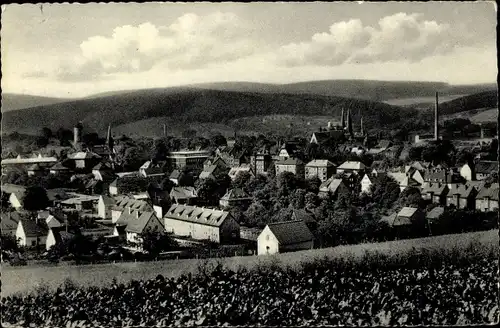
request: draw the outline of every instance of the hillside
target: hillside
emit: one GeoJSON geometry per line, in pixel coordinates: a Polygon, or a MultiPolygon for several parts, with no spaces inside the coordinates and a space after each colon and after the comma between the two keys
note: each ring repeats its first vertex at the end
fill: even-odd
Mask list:
{"type": "Polygon", "coordinates": [[[108,124],[115,126],[157,117],[174,117],[177,123],[219,123],[226,124],[232,120],[247,117],[280,114],[316,116],[331,116],[333,121],[340,116],[341,110],[351,108],[355,122],[359,121],[359,114],[363,115],[367,128],[374,126],[393,126],[416,114],[413,110],[365,100],[313,95],[272,94],[177,88],[142,90],[102,97],[85,99],[6,112],[3,116],[3,132],[38,133],[43,126],[56,129],[62,126],[70,128],[80,121],[86,126],[100,133],[104,132],[108,124]]]}
{"type": "Polygon", "coordinates": [[[439,108],[441,114],[445,115],[486,108],[493,108],[498,107],[498,98],[497,91],[495,90],[493,91],[488,91],[477,93],[462,97],[440,104],[439,108]]]}
{"type": "Polygon", "coordinates": [[[70,99],[60,98],[55,98],[38,96],[6,93],[2,93],[1,113],[5,112],[20,109],[29,108],[31,107],[48,105],[70,101],[70,99]]]}
{"type": "Polygon", "coordinates": [[[216,90],[229,91],[271,93],[305,94],[354,98],[376,101],[384,101],[402,98],[427,97],[432,97],[437,90],[443,95],[465,95],[490,90],[496,90],[496,84],[460,85],[451,85],[439,82],[386,81],[364,80],[323,80],[321,81],[310,81],[286,84],[272,84],[241,82],[228,82],[197,84],[191,85],[191,87],[216,90]]]}

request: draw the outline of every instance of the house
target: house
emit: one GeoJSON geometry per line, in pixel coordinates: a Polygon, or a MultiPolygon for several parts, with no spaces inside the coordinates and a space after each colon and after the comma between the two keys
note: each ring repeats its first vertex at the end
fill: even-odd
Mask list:
{"type": "MultiPolygon", "coordinates": [[[[232,146],[227,146],[216,150],[216,155],[225,163],[226,167],[233,167],[238,166],[244,164],[249,164],[250,160],[250,156],[249,151],[236,144],[232,146]]],[[[209,165],[215,164],[214,162],[209,165]]]]}
{"type": "Polygon", "coordinates": [[[146,211],[141,213],[138,211],[134,211],[130,213],[124,211],[116,223],[115,229],[113,231],[113,235],[120,235],[120,226],[125,226],[124,230],[125,234],[125,239],[129,242],[136,244],[140,249],[142,241],[140,235],[148,230],[162,232],[164,234],[165,230],[161,220],[157,217],[153,211],[146,211]]]}
{"type": "Polygon", "coordinates": [[[409,177],[417,182],[421,185],[425,182],[425,180],[423,175],[420,170],[414,169],[412,170],[410,170],[407,174],[409,177]]]}
{"type": "Polygon", "coordinates": [[[146,161],[139,169],[139,176],[146,178],[149,177],[161,177],[165,175],[165,174],[161,165],[157,163],[153,163],[152,161],[146,161]]]}
{"type": "Polygon", "coordinates": [[[476,179],[479,180],[483,180],[494,172],[498,172],[498,161],[479,161],[475,166],[476,179]]]}
{"type": "Polygon", "coordinates": [[[261,233],[261,229],[252,227],[241,226],[240,229],[240,239],[255,242],[256,244],[259,234],[261,233]]]}
{"type": "Polygon", "coordinates": [[[273,163],[273,159],[270,152],[269,148],[264,147],[261,149],[255,154],[250,157],[251,164],[253,167],[256,176],[260,174],[265,175],[268,173],[269,169],[273,163]]]}
{"type": "Polygon", "coordinates": [[[93,167],[101,160],[101,156],[95,153],[88,151],[84,151],[86,152],[80,151],[82,152],[77,152],[68,156],[68,158],[72,163],[73,161],[73,167],[77,169],[89,169],[93,167]]]}
{"type": "Polygon", "coordinates": [[[233,180],[237,177],[240,172],[247,172],[252,176],[254,176],[253,170],[252,170],[250,165],[248,164],[241,164],[241,165],[236,167],[232,167],[229,171],[228,176],[233,180]]]}
{"type": "Polygon", "coordinates": [[[467,208],[468,209],[475,209],[475,199],[477,194],[477,190],[473,187],[462,184],[453,183],[448,185],[449,191],[447,195],[447,206],[453,205],[459,209],[467,208]]]}
{"type": "Polygon", "coordinates": [[[388,172],[387,175],[393,178],[398,184],[400,188],[400,192],[403,192],[406,188],[411,187],[420,187],[420,183],[419,183],[415,180],[413,178],[409,177],[404,173],[396,172],[388,172]]]}
{"type": "Polygon", "coordinates": [[[305,209],[293,209],[290,219],[290,221],[303,221],[311,231],[312,231],[317,228],[317,222],[314,217],[314,214],[309,211],[305,209]]]}
{"type": "Polygon", "coordinates": [[[277,161],[275,164],[275,169],[276,175],[278,175],[284,172],[289,172],[299,176],[303,176],[304,172],[304,164],[300,159],[294,158],[288,158],[288,159],[277,161]]]}
{"type": "Polygon", "coordinates": [[[471,164],[467,164],[466,162],[460,169],[460,175],[467,181],[472,181],[476,180],[476,176],[474,166],[471,164]]]}
{"type": "Polygon", "coordinates": [[[49,165],[49,166],[54,164],[57,162],[57,158],[53,157],[44,157],[40,154],[27,158],[23,158],[19,155],[15,158],[10,158],[2,159],[1,162],[1,166],[14,165],[27,165],[34,164],[45,165],[43,166],[49,165]]]}
{"type": "Polygon", "coordinates": [[[257,242],[258,255],[273,254],[301,250],[312,249],[314,245],[314,237],[304,221],[300,220],[291,221],[270,223],[269,223],[262,231],[258,237],[257,242]]]}
{"type": "Polygon", "coordinates": [[[331,178],[321,184],[319,190],[318,196],[323,198],[327,197],[330,192],[335,198],[337,194],[338,196],[339,191],[344,190],[348,191],[349,189],[348,188],[342,179],[339,179],[332,177],[331,178]]]}
{"type": "Polygon", "coordinates": [[[49,173],[55,175],[67,175],[70,173],[70,169],[66,167],[61,163],[56,163],[49,169],[49,173]]]}
{"type": "Polygon", "coordinates": [[[404,207],[397,213],[393,213],[388,216],[383,216],[381,220],[382,222],[386,222],[390,227],[407,227],[422,220],[425,216],[423,212],[420,209],[412,207],[404,207]]]}
{"type": "Polygon", "coordinates": [[[98,181],[109,181],[113,179],[114,175],[114,171],[113,167],[109,164],[104,162],[101,162],[93,167],[92,172],[93,176],[94,174],[94,179],[98,181]]]}
{"type": "Polygon", "coordinates": [[[34,247],[41,245],[45,245],[49,228],[47,226],[44,220],[39,220],[21,219],[18,223],[16,231],[16,238],[20,246],[34,247]]]}
{"type": "Polygon", "coordinates": [[[175,169],[182,169],[184,168],[196,170],[201,170],[205,161],[210,155],[210,150],[182,150],[178,151],[170,152],[167,158],[170,166],[175,169]]]}
{"type": "Polygon", "coordinates": [[[112,198],[105,195],[100,195],[99,198],[97,207],[98,215],[100,218],[105,219],[111,219],[111,211],[113,207],[115,204],[115,200],[112,198]]]}
{"type": "Polygon", "coordinates": [[[8,195],[8,200],[11,206],[12,207],[17,210],[21,210],[23,208],[24,202],[24,198],[26,194],[26,189],[24,186],[9,184],[2,184],[1,188],[2,192],[2,197],[3,199],[4,195],[8,195]]]}
{"type": "Polygon", "coordinates": [[[169,195],[172,202],[179,204],[193,205],[197,201],[198,197],[196,189],[193,187],[187,186],[181,187],[177,186],[172,188],[169,195]]]}
{"type": "Polygon", "coordinates": [[[356,174],[361,175],[363,174],[366,168],[366,166],[362,163],[358,161],[347,161],[343,163],[337,168],[337,173],[352,173],[356,174]]]}
{"type": "Polygon", "coordinates": [[[49,189],[46,191],[49,202],[49,207],[54,207],[58,205],[61,201],[71,198],[72,197],[68,194],[66,189],[62,188],[55,188],[53,189],[49,189]]]}
{"type": "Polygon", "coordinates": [[[432,182],[449,183],[453,183],[457,182],[457,179],[453,172],[447,169],[434,168],[432,169],[426,169],[424,172],[424,178],[425,182],[432,182]]]}
{"type": "Polygon", "coordinates": [[[499,183],[494,183],[490,185],[492,186],[482,188],[479,192],[476,197],[475,204],[475,208],[479,210],[484,212],[498,210],[499,206],[499,183]]]}
{"type": "Polygon", "coordinates": [[[327,160],[311,160],[305,167],[305,179],[311,179],[317,177],[323,182],[329,179],[336,172],[336,168],[334,164],[327,160]]]}
{"type": "Polygon", "coordinates": [[[149,202],[145,200],[135,199],[133,197],[123,196],[119,196],[115,198],[115,203],[111,210],[111,218],[113,223],[115,223],[124,211],[129,213],[133,211],[145,212],[148,211],[154,212],[153,208],[149,202]]]}
{"type": "Polygon", "coordinates": [[[401,153],[403,149],[403,146],[401,145],[393,145],[389,147],[383,152],[383,154],[384,156],[389,159],[397,159],[401,153]]]}
{"type": "Polygon", "coordinates": [[[443,214],[445,212],[445,208],[441,206],[436,206],[438,207],[435,207],[430,211],[426,214],[426,219],[429,224],[432,224],[439,220],[439,219],[443,214]]]}
{"type": "Polygon", "coordinates": [[[208,170],[212,165],[219,166],[223,168],[228,169],[229,167],[227,163],[220,157],[216,156],[218,157],[212,158],[208,158],[203,164],[203,170],[208,170]]]}
{"type": "Polygon", "coordinates": [[[200,179],[212,178],[214,179],[218,176],[219,176],[228,172],[226,166],[223,166],[219,164],[212,164],[214,165],[209,165],[200,173],[199,178],[200,179]]]}
{"type": "Polygon", "coordinates": [[[15,236],[19,221],[22,219],[26,219],[28,215],[17,212],[3,212],[1,215],[1,235],[8,235],[15,236]]]}
{"type": "Polygon", "coordinates": [[[234,207],[236,206],[245,209],[248,207],[252,200],[252,197],[241,188],[234,188],[227,191],[225,195],[220,199],[219,203],[221,207],[225,208],[234,207]]]}
{"type": "Polygon", "coordinates": [[[180,178],[185,174],[179,170],[173,170],[170,175],[169,177],[170,181],[172,181],[175,185],[179,185],[180,178]]]}
{"type": "Polygon", "coordinates": [[[47,225],[49,229],[52,228],[58,228],[62,226],[61,222],[64,220],[62,213],[55,213],[53,214],[48,211],[39,211],[36,217],[40,220],[44,220],[47,225]],[[57,215],[57,219],[56,217],[55,215],[57,215]]]}
{"type": "Polygon", "coordinates": [[[28,176],[34,176],[43,175],[44,171],[44,169],[38,164],[33,164],[27,168],[27,172],[28,176]]]}
{"type": "Polygon", "coordinates": [[[443,183],[435,182],[430,183],[426,182],[422,185],[421,192],[422,198],[431,202],[435,204],[446,205],[446,198],[449,191],[448,185],[443,183]]]}
{"type": "Polygon", "coordinates": [[[179,236],[188,236],[191,238],[199,240],[210,240],[217,243],[223,243],[232,240],[238,239],[240,235],[240,227],[238,223],[233,217],[231,213],[226,211],[206,208],[179,204],[172,205],[164,216],[164,224],[167,231],[179,236]]]}
{"type": "Polygon", "coordinates": [[[89,211],[94,209],[94,208],[97,204],[100,196],[78,195],[74,197],[64,200],[60,202],[61,206],[65,208],[74,209],[80,211],[89,210],[89,211]]]}
{"type": "Polygon", "coordinates": [[[296,144],[288,142],[285,142],[280,148],[278,155],[278,160],[283,161],[287,159],[294,158],[295,158],[295,155],[298,150],[298,148],[296,144]]]}
{"type": "Polygon", "coordinates": [[[48,230],[48,233],[46,239],[46,250],[48,251],[53,246],[64,241],[67,241],[72,239],[75,235],[72,233],[65,231],[64,228],[59,228],[53,227],[48,230]]]}
{"type": "Polygon", "coordinates": [[[361,193],[371,194],[371,186],[373,185],[374,181],[374,177],[370,174],[364,174],[363,178],[361,180],[361,193]]]}

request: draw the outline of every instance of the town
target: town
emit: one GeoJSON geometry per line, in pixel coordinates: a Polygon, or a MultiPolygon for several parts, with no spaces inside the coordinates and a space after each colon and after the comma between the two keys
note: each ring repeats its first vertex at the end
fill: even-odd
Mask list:
{"type": "Polygon", "coordinates": [[[86,133],[82,123],[76,125],[72,134],[58,131],[57,135],[45,127],[41,137],[46,145],[52,138],[67,146],[58,154],[52,150],[52,156],[37,154],[2,159],[2,260],[14,265],[27,264],[26,260],[43,261],[75,260],[80,263],[168,258],[261,255],[355,243],[409,238],[496,228],[498,206],[497,137],[494,130],[481,127],[479,132],[465,138],[454,137],[453,131],[440,131],[438,96],[436,92],[434,135],[414,135],[406,141],[383,139],[366,132],[361,118],[358,131],[354,131],[351,110],[342,111],[341,118],[334,118],[318,131],[312,131],[309,139],[297,138],[269,140],[263,135],[251,137],[235,133],[231,139],[215,134],[210,140],[199,137],[181,139],[168,135],[168,127],[164,124],[164,137],[155,139],[148,160],[141,162],[138,147],[126,136],[114,137],[110,125],[105,138],[86,133]]]}

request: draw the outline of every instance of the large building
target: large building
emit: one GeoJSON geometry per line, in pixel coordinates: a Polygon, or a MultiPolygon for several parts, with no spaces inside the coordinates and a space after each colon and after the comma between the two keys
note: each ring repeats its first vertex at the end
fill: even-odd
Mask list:
{"type": "Polygon", "coordinates": [[[240,227],[238,223],[233,217],[231,213],[226,211],[186,205],[174,204],[169,209],[163,217],[166,231],[175,235],[189,237],[198,240],[209,240],[213,242],[220,243],[239,239],[240,233],[240,227]]]}
{"type": "Polygon", "coordinates": [[[181,169],[185,168],[197,170],[202,170],[204,162],[209,158],[210,154],[209,150],[183,150],[171,152],[167,158],[170,162],[171,168],[176,169],[181,169]]]}
{"type": "Polygon", "coordinates": [[[336,168],[334,164],[327,160],[311,160],[305,167],[305,179],[309,179],[317,177],[323,182],[329,179],[336,172],[336,168]]]}

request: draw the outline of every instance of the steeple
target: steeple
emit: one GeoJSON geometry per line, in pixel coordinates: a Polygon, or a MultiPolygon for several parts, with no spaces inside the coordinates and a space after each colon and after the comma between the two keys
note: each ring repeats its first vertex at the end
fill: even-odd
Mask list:
{"type": "Polygon", "coordinates": [[[351,111],[349,107],[347,117],[347,132],[348,132],[350,137],[352,138],[353,136],[352,120],[351,111]]]}

